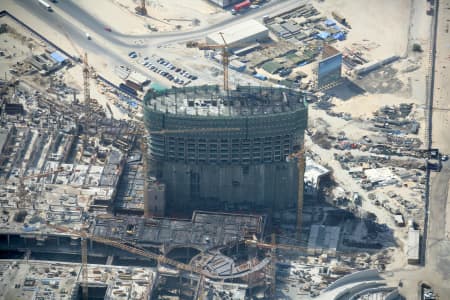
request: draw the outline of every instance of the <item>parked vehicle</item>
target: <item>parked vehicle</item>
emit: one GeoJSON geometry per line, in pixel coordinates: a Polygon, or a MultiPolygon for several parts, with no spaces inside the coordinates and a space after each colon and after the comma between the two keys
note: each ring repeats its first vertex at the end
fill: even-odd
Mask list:
{"type": "Polygon", "coordinates": [[[233,14],[235,14],[242,10],[251,6],[251,4],[250,0],[246,0],[244,1],[239,3],[233,6],[232,13],[233,14]]]}

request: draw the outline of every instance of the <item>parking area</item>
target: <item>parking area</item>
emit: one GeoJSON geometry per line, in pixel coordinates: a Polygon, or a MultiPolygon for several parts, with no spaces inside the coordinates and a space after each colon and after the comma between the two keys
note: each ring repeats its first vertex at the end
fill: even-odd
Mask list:
{"type": "Polygon", "coordinates": [[[192,82],[198,79],[198,75],[191,74],[186,70],[178,66],[166,59],[154,55],[149,57],[150,56],[146,56],[141,59],[138,54],[134,51],[127,54],[131,59],[140,64],[156,75],[163,77],[169,81],[175,86],[186,86],[192,82]]]}

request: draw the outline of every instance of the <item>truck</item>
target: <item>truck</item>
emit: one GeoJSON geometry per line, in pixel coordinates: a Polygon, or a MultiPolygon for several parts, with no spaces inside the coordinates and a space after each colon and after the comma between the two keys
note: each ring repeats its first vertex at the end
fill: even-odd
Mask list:
{"type": "Polygon", "coordinates": [[[246,0],[244,1],[239,3],[233,6],[232,13],[233,14],[235,14],[240,11],[251,6],[251,4],[250,0],[246,0]]]}
{"type": "Polygon", "coordinates": [[[39,4],[45,8],[50,12],[52,11],[52,9],[50,5],[46,2],[42,0],[38,0],[39,4]]]}

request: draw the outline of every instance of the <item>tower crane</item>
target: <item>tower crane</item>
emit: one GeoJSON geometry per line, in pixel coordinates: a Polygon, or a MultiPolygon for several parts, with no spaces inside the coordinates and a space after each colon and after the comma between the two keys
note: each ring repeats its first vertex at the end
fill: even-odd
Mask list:
{"type": "MultiPolygon", "coordinates": [[[[91,72],[90,67],[88,63],[88,54],[84,50],[83,55],[77,46],[76,46],[70,37],[67,32],[64,31],[64,34],[78,55],[82,59],[83,67],[83,89],[84,103],[85,117],[84,115],[85,121],[84,130],[87,130],[89,120],[91,115],[92,103],[90,95],[90,81],[91,72]]],[[[88,143],[87,142],[87,136],[85,133],[84,138],[84,144],[88,143]]]]}
{"type": "MultiPolygon", "coordinates": [[[[60,172],[64,171],[64,168],[60,167],[59,168],[55,170],[51,170],[47,172],[43,173],[36,174],[28,176],[23,176],[19,178],[18,195],[20,201],[20,205],[27,201],[27,196],[28,192],[25,190],[25,186],[24,181],[28,179],[37,178],[37,179],[42,178],[48,177],[50,175],[57,174],[60,172]]],[[[19,206],[19,203],[16,205],[19,206]]]]}
{"type": "Polygon", "coordinates": [[[228,76],[229,54],[229,46],[225,40],[224,36],[222,32],[219,32],[220,35],[223,41],[223,44],[219,45],[212,45],[204,43],[193,42],[189,42],[185,45],[189,48],[197,48],[200,50],[212,50],[221,49],[222,51],[222,61],[224,78],[223,79],[223,85],[225,92],[228,92],[229,88],[228,83],[228,76]]]}
{"type": "MultiPolygon", "coordinates": [[[[274,238],[272,236],[272,240],[271,243],[267,243],[260,241],[252,239],[243,240],[245,241],[243,242],[247,245],[255,247],[262,249],[270,250],[274,249],[277,250],[277,249],[289,251],[293,251],[307,253],[308,251],[315,250],[315,249],[310,248],[302,246],[286,244],[278,244],[274,242],[274,238]]],[[[358,255],[359,254],[339,251],[335,251],[336,255],[339,255],[351,257],[357,257],[358,255]]]]}
{"type": "Polygon", "coordinates": [[[84,231],[74,229],[64,226],[53,225],[47,222],[47,226],[61,232],[77,236],[85,240],[89,240],[123,250],[133,254],[145,257],[151,259],[155,260],[159,263],[166,264],[175,267],[176,269],[190,272],[198,274],[209,275],[204,270],[198,267],[182,263],[172,259],[168,258],[163,255],[153,253],[145,250],[136,246],[129,245],[124,243],[120,241],[97,236],[84,231]]]}
{"type": "Polygon", "coordinates": [[[296,233],[296,239],[299,240],[301,239],[302,221],[303,205],[304,183],[305,160],[305,148],[303,148],[298,151],[293,153],[288,156],[288,160],[292,159],[296,160],[297,164],[298,172],[298,181],[297,210],[296,233]]]}

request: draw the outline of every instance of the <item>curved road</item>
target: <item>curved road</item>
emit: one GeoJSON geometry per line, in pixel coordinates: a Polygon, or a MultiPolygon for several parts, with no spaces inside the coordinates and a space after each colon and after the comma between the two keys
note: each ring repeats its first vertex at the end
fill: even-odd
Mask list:
{"type": "MultiPolygon", "coordinates": [[[[49,12],[35,0],[6,0],[1,5],[12,14],[20,19],[28,25],[45,23],[45,32],[56,32],[70,36],[70,40],[76,45],[78,49],[83,49],[90,54],[99,55],[105,62],[89,61],[94,68],[100,67],[96,64],[102,63],[108,65],[111,69],[118,65],[130,65],[130,60],[125,54],[131,51],[136,50],[142,53],[146,51],[150,54],[151,50],[166,44],[176,43],[203,38],[210,33],[242,22],[251,19],[260,19],[265,15],[273,15],[279,12],[294,8],[305,2],[305,0],[285,0],[273,1],[258,9],[251,9],[243,15],[230,17],[210,26],[203,26],[197,29],[189,31],[149,33],[142,35],[128,35],[118,32],[108,32],[103,29],[108,25],[100,21],[87,10],[71,0],[61,0],[56,3],[51,3],[54,12],[49,12]],[[87,40],[86,31],[92,36],[92,40],[87,40]]],[[[137,63],[133,68],[145,74],[153,80],[160,81],[154,74],[137,63]]],[[[51,34],[47,34],[47,38],[53,41],[51,34]]],[[[42,33],[37,27],[38,32],[42,33]]]]}
{"type": "MultiPolygon", "coordinates": [[[[100,36],[111,44],[118,46],[138,48],[144,48],[145,46],[137,46],[133,44],[133,41],[141,39],[147,39],[147,46],[156,46],[169,43],[193,39],[201,38],[214,31],[240,23],[246,20],[262,18],[262,16],[272,14],[298,6],[305,1],[291,0],[286,0],[274,1],[258,9],[252,9],[243,15],[237,16],[233,16],[210,26],[203,26],[198,29],[189,31],[167,32],[162,32],[150,33],[142,35],[126,35],[119,32],[108,32],[104,30],[104,27],[109,25],[98,20],[88,11],[81,7],[74,1],[61,1],[51,4],[55,11],[50,13],[38,4],[37,0],[16,0],[13,5],[19,6],[41,20],[45,20],[49,26],[62,26],[76,41],[81,37],[86,40],[84,32],[75,24],[62,16],[67,15],[77,20],[77,22],[88,28],[90,33],[100,36]]],[[[96,40],[92,40],[89,44],[96,44],[96,40]]]]}

